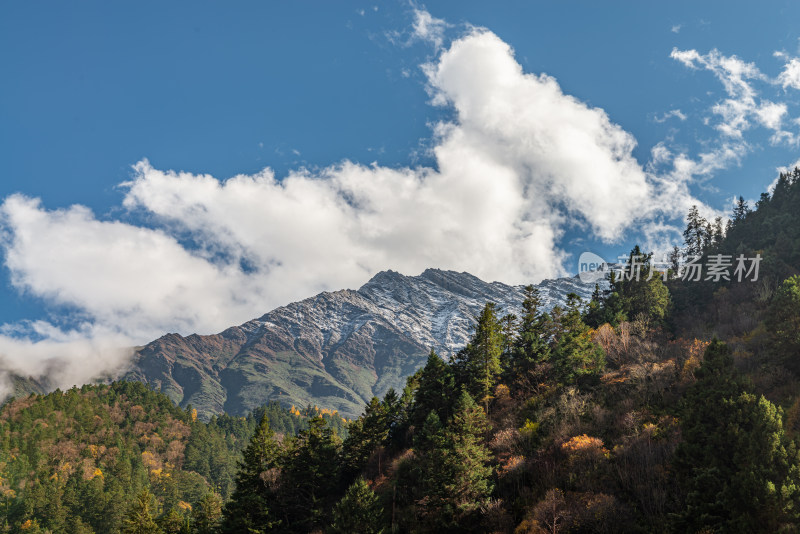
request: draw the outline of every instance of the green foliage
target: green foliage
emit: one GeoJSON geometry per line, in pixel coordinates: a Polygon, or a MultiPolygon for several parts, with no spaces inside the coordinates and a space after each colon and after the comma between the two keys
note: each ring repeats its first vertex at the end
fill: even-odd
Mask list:
{"type": "Polygon", "coordinates": [[[465,385],[471,394],[487,407],[494,387],[501,372],[500,359],[503,349],[503,342],[502,327],[497,316],[497,306],[493,303],[487,303],[478,317],[473,336],[467,346],[458,353],[456,361],[460,382],[465,385]]]}
{"type": "MultiPolygon", "coordinates": [[[[273,511],[275,499],[275,489],[268,474],[278,466],[279,446],[275,440],[267,418],[263,417],[243,454],[236,477],[236,488],[224,511],[224,525],[223,532],[265,532],[278,522],[273,511]]],[[[204,507],[204,517],[202,521],[209,530],[212,528],[208,524],[211,520],[204,507]]]]}
{"type": "Polygon", "coordinates": [[[162,532],[154,517],[156,514],[155,510],[154,497],[147,489],[141,491],[135,500],[130,506],[126,514],[122,524],[122,534],[159,534],[162,532]]]}
{"type": "Polygon", "coordinates": [[[766,323],[772,339],[771,347],[775,354],[789,367],[796,372],[800,372],[800,320],[800,276],[796,275],[785,280],[774,296],[767,314],[766,323]]]}
{"type": "Polygon", "coordinates": [[[336,534],[380,534],[384,533],[383,522],[384,512],[378,497],[363,478],[358,478],[348,489],[344,496],[333,508],[331,531],[336,534]]]}
{"type": "Polygon", "coordinates": [[[212,493],[207,493],[198,502],[192,512],[192,520],[193,532],[196,534],[212,534],[216,532],[219,527],[222,516],[222,504],[219,495],[212,493]]]}
{"type": "Polygon", "coordinates": [[[284,482],[281,487],[282,509],[286,519],[286,527],[293,532],[306,532],[323,526],[326,514],[334,502],[338,485],[339,466],[338,462],[341,445],[341,440],[322,418],[312,418],[309,422],[309,427],[299,432],[297,436],[288,440],[282,458],[284,482]]]}
{"type": "Polygon", "coordinates": [[[656,270],[652,260],[652,254],[643,254],[637,245],[631,251],[624,271],[618,276],[613,272],[609,279],[610,289],[601,297],[598,286],[584,315],[585,322],[595,328],[607,323],[616,326],[622,321],[644,320],[648,325],[657,326],[664,324],[671,306],[670,292],[663,280],[663,273],[656,270]]]}
{"type": "Polygon", "coordinates": [[[431,411],[415,440],[415,451],[417,458],[413,482],[417,489],[416,505],[418,521],[423,531],[462,529],[461,531],[480,530],[480,510],[487,505],[492,490],[490,461],[491,455],[485,443],[489,426],[486,414],[466,391],[462,390],[453,407],[453,415],[447,426],[443,426],[435,412],[431,411]]]}
{"type": "Polygon", "coordinates": [[[547,342],[547,326],[550,320],[549,316],[541,311],[542,302],[538,289],[531,285],[524,287],[525,298],[522,303],[523,315],[519,327],[519,331],[514,341],[511,357],[506,367],[505,378],[508,383],[518,384],[522,387],[529,386],[540,364],[549,360],[550,356],[550,348],[547,342]]]}
{"type": "Polygon", "coordinates": [[[687,394],[682,425],[684,440],[676,452],[676,467],[686,490],[684,508],[676,517],[676,523],[680,528],[695,531],[706,529],[723,532],[775,532],[796,520],[800,494],[800,472],[794,445],[784,435],[781,411],[763,397],[757,397],[748,391],[748,386],[736,375],[728,347],[715,339],[706,350],[703,364],[697,373],[698,380],[687,394]]]}
{"type": "Polygon", "coordinates": [[[415,427],[420,428],[431,411],[435,412],[440,420],[448,420],[450,413],[452,398],[456,391],[455,380],[455,375],[452,368],[438,356],[432,349],[426,364],[419,376],[418,384],[415,393],[410,421],[415,427]]]}
{"type": "Polygon", "coordinates": [[[579,298],[575,293],[568,295],[566,309],[561,313],[556,309],[557,321],[551,359],[555,367],[558,378],[564,383],[571,383],[578,379],[596,378],[602,371],[605,365],[605,360],[603,349],[592,341],[590,328],[584,323],[581,312],[579,298]]]}

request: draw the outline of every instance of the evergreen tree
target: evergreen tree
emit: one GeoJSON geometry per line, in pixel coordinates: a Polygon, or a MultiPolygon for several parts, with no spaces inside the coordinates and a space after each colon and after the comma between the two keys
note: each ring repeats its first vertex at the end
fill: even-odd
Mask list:
{"type": "Polygon", "coordinates": [[[797,451],[784,434],[780,410],[763,397],[758,398],[748,391],[748,386],[735,372],[729,348],[715,339],[706,350],[703,363],[696,373],[698,379],[687,394],[684,404],[682,426],[683,441],[676,451],[675,464],[685,495],[684,508],[676,517],[676,527],[682,530],[729,532],[776,532],[797,519],[800,487],[797,451]]]}
{"type": "Polygon", "coordinates": [[[222,516],[222,503],[219,495],[215,493],[206,493],[195,506],[192,512],[194,534],[212,534],[217,532],[222,516]]]}
{"type": "Polygon", "coordinates": [[[188,532],[189,528],[188,522],[186,517],[173,507],[168,512],[158,519],[158,524],[161,530],[165,534],[184,534],[188,532]]]}
{"type": "Polygon", "coordinates": [[[341,441],[322,417],[314,417],[309,420],[308,428],[300,431],[296,437],[291,439],[284,456],[284,471],[285,483],[282,487],[281,503],[286,519],[285,526],[292,532],[307,532],[323,526],[326,515],[330,512],[339,480],[338,464],[341,441]]]}
{"type": "Polygon", "coordinates": [[[751,211],[747,203],[742,196],[739,196],[736,206],[734,209],[732,219],[731,219],[733,226],[743,221],[751,211]]]}
{"type": "Polygon", "coordinates": [[[480,531],[480,512],[486,505],[492,490],[491,478],[492,468],[488,465],[491,455],[485,443],[489,426],[486,414],[466,390],[462,391],[455,403],[453,417],[447,426],[443,427],[435,413],[430,413],[415,441],[415,452],[418,456],[417,475],[419,494],[417,502],[418,515],[423,531],[445,530],[480,531]]]}
{"type": "Polygon", "coordinates": [[[431,350],[426,364],[419,375],[418,386],[415,393],[412,407],[411,422],[415,427],[420,428],[431,411],[435,412],[441,421],[446,421],[450,416],[452,399],[456,391],[455,378],[452,368],[438,356],[435,351],[431,350]]]}
{"type": "Polygon", "coordinates": [[[334,507],[332,515],[332,532],[336,534],[382,534],[384,530],[382,525],[384,512],[378,497],[363,478],[358,478],[348,489],[344,496],[334,507]]]}
{"type": "Polygon", "coordinates": [[[280,449],[275,439],[266,416],[263,416],[243,455],[236,478],[236,488],[230,500],[226,505],[223,513],[224,517],[221,527],[222,533],[257,533],[266,532],[281,521],[275,511],[275,498],[274,475],[269,474],[277,471],[280,449]]]}
{"type": "Polygon", "coordinates": [[[122,523],[122,534],[159,534],[162,532],[155,520],[157,513],[153,495],[146,489],[140,492],[129,508],[122,523]]]}
{"type": "Polygon", "coordinates": [[[448,458],[452,478],[448,481],[446,488],[456,513],[455,522],[465,527],[471,523],[470,519],[479,514],[481,509],[486,507],[493,488],[491,480],[492,470],[489,464],[492,455],[486,445],[486,438],[489,428],[489,423],[485,413],[468,393],[462,390],[461,394],[455,404],[453,416],[447,428],[448,441],[452,446],[452,453],[448,458]]]}
{"type": "Polygon", "coordinates": [[[800,276],[796,275],[785,280],[774,296],[768,311],[766,325],[771,337],[771,349],[782,361],[786,366],[796,372],[800,372],[800,276]]]}
{"type": "Polygon", "coordinates": [[[530,387],[531,383],[536,381],[535,375],[540,365],[548,360],[550,356],[550,349],[546,339],[549,316],[541,311],[542,302],[538,288],[528,284],[523,290],[525,297],[522,303],[523,314],[519,323],[519,329],[514,343],[512,357],[509,364],[504,370],[508,382],[516,387],[530,387]]]}
{"type": "Polygon", "coordinates": [[[601,347],[593,342],[591,336],[591,329],[584,323],[580,309],[580,298],[574,293],[570,293],[567,297],[567,305],[564,313],[560,316],[554,342],[552,358],[558,376],[562,382],[569,383],[579,378],[599,375],[605,367],[605,356],[601,347]]]}
{"type": "Polygon", "coordinates": [[[487,411],[493,389],[501,370],[500,359],[503,349],[502,327],[497,317],[497,306],[493,303],[487,303],[478,317],[473,337],[468,344],[458,355],[457,363],[460,374],[460,382],[466,385],[470,393],[482,403],[487,411]]]}
{"type": "Polygon", "coordinates": [[[421,430],[414,437],[414,449],[415,457],[413,481],[416,499],[417,520],[422,526],[422,531],[433,531],[437,529],[447,530],[456,527],[453,523],[454,511],[449,501],[446,486],[452,478],[451,471],[451,463],[448,459],[451,448],[441,421],[435,412],[431,411],[426,418],[421,430]]]}
{"type": "Polygon", "coordinates": [[[389,437],[390,427],[388,419],[387,406],[379,401],[376,397],[372,397],[365,409],[364,414],[350,424],[347,437],[344,441],[342,449],[342,475],[344,480],[347,485],[362,471],[373,452],[387,444],[389,437]]]}
{"type": "Polygon", "coordinates": [[[514,354],[514,348],[516,341],[518,326],[517,322],[519,318],[514,314],[506,314],[500,319],[502,342],[502,352],[500,358],[500,364],[501,370],[510,368],[514,354]]]}
{"type": "Polygon", "coordinates": [[[693,256],[702,255],[709,241],[711,232],[709,222],[700,215],[696,205],[692,205],[687,216],[687,226],[683,233],[688,255],[693,256]]]}

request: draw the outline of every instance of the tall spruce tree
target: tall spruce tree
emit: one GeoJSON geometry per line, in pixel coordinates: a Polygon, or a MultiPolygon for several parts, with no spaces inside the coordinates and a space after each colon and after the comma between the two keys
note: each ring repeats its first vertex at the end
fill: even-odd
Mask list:
{"type": "Polygon", "coordinates": [[[674,462],[684,494],[683,510],[675,516],[675,528],[685,531],[742,532],[779,532],[797,521],[800,501],[800,470],[796,448],[786,437],[783,430],[781,410],[763,397],[757,397],[748,391],[749,387],[733,369],[733,360],[727,345],[715,339],[706,350],[703,363],[696,373],[697,381],[688,392],[683,405],[682,431],[683,441],[677,449],[674,462]]]}
{"type": "Polygon", "coordinates": [[[605,364],[605,355],[601,347],[592,341],[591,330],[583,321],[581,310],[581,301],[578,295],[571,292],[567,297],[566,309],[560,313],[552,351],[552,359],[558,379],[564,383],[570,383],[579,378],[597,376],[603,371],[605,364]]]}
{"type": "Polygon", "coordinates": [[[546,339],[549,316],[541,311],[542,302],[539,290],[532,285],[527,285],[523,290],[525,297],[522,303],[523,313],[519,325],[519,330],[514,342],[512,359],[509,366],[505,371],[508,375],[508,382],[527,385],[538,365],[548,360],[550,356],[550,349],[546,339]]]}
{"type": "Polygon", "coordinates": [[[796,275],[785,280],[772,299],[767,315],[766,324],[771,340],[770,345],[773,352],[787,367],[796,372],[800,372],[800,276],[796,275]]]}
{"type": "Polygon", "coordinates": [[[153,495],[148,489],[143,489],[137,496],[135,500],[131,503],[122,523],[122,534],[159,534],[162,532],[155,520],[157,513],[157,504],[153,495]]]}
{"type": "Polygon", "coordinates": [[[383,522],[384,512],[378,497],[363,478],[359,477],[348,489],[344,496],[333,508],[331,531],[335,534],[380,534],[384,533],[383,522]]]}
{"type": "Polygon", "coordinates": [[[457,356],[457,367],[459,371],[460,382],[466,386],[471,395],[482,403],[487,411],[494,387],[501,372],[500,359],[503,349],[502,327],[497,316],[497,306],[493,303],[487,303],[478,317],[473,336],[468,344],[457,356]]]}
{"type": "Polygon", "coordinates": [[[281,519],[276,512],[276,489],[273,485],[275,476],[269,476],[278,469],[280,446],[275,440],[266,415],[264,415],[243,454],[236,477],[236,488],[224,509],[221,532],[230,534],[247,533],[265,533],[279,524],[281,519]]]}
{"type": "Polygon", "coordinates": [[[435,412],[441,421],[446,421],[450,417],[452,399],[456,392],[455,377],[453,370],[435,351],[431,350],[425,366],[421,369],[417,388],[414,396],[411,417],[411,424],[420,429],[431,411],[435,412]]]}
{"type": "Polygon", "coordinates": [[[308,423],[308,428],[300,431],[296,437],[291,439],[285,451],[283,475],[284,479],[281,495],[281,505],[285,518],[285,524],[281,527],[290,532],[307,532],[323,527],[326,518],[335,502],[336,491],[339,485],[339,476],[338,463],[341,446],[341,440],[322,417],[312,417],[308,423]]]}

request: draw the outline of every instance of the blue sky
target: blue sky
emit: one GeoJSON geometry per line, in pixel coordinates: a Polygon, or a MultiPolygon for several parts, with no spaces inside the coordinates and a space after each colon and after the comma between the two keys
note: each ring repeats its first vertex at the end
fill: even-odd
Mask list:
{"type": "Polygon", "coordinates": [[[241,2],[232,7],[215,2],[60,3],[5,2],[0,8],[0,137],[4,162],[0,184],[0,244],[4,265],[0,279],[0,352],[8,361],[87,353],[107,357],[109,347],[144,342],[166,331],[210,333],[324,289],[359,286],[378,270],[391,268],[413,276],[428,266],[467,270],[484,278],[517,283],[573,272],[576,255],[588,249],[612,258],[639,242],[656,249],[675,241],[687,206],[698,202],[709,217],[728,212],[733,195],[754,199],[776,178],[776,169],[799,160],[800,4],[776,1],[760,7],[747,2],[568,2],[291,3],[241,2]]]}

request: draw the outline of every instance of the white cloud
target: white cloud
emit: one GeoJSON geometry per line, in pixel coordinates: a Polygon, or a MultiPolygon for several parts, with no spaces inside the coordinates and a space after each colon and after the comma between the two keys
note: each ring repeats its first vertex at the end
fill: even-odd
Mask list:
{"type": "Polygon", "coordinates": [[[778,81],[783,87],[785,89],[790,87],[796,89],[800,89],[800,59],[796,58],[793,58],[784,65],[784,69],[778,77],[778,81]]]}
{"type": "Polygon", "coordinates": [[[444,35],[448,25],[445,20],[433,17],[429,12],[423,9],[415,9],[414,14],[414,20],[412,29],[414,38],[432,43],[437,50],[441,48],[444,42],[444,35]]]}
{"type": "MultiPolygon", "coordinates": [[[[0,352],[10,369],[36,369],[34,362],[51,357],[70,370],[62,376],[87,378],[118,366],[122,358],[99,359],[108,347],[145,342],[166,331],[211,333],[260,315],[276,306],[328,289],[358,286],[377,271],[390,268],[412,275],[428,267],[465,270],[487,280],[526,283],[563,274],[565,255],[557,243],[570,225],[586,228],[592,235],[611,242],[638,221],[681,216],[696,201],[688,189],[695,175],[711,172],[717,162],[689,160],[662,147],[653,157],[673,170],[660,176],[644,171],[632,154],[636,140],[600,110],[563,93],[554,77],[524,73],[509,46],[488,30],[473,29],[423,68],[434,103],[452,108],[454,119],[434,125],[433,168],[389,168],[346,161],[315,171],[299,169],[278,180],[270,169],[221,181],[211,176],[159,170],[144,160],[136,165],[127,189],[123,207],[149,221],[147,227],[120,220],[100,220],[84,206],[49,211],[37,200],[18,195],[7,198],[0,207],[6,262],[16,289],[77,312],[84,325],[68,333],[48,324],[36,324],[38,344],[19,339],[11,325],[0,336],[0,352]],[[79,351],[89,359],[73,359],[79,351]]],[[[441,25],[430,17],[418,16],[414,31],[437,41],[441,25]]],[[[659,222],[651,234],[667,232],[659,222]]]]}
{"type": "Polygon", "coordinates": [[[655,116],[654,118],[655,122],[659,123],[663,123],[672,118],[676,118],[681,121],[685,121],[688,117],[679,109],[674,109],[664,113],[660,116],[655,116]]]}
{"type": "Polygon", "coordinates": [[[671,27],[671,31],[674,33],[679,33],[682,27],[682,24],[676,24],[678,25],[674,25],[671,27]]]}
{"type": "MultiPolygon", "coordinates": [[[[797,133],[783,128],[789,112],[786,103],[772,101],[760,96],[755,84],[761,83],[768,87],[780,82],[785,88],[792,85],[795,75],[800,76],[800,64],[793,66],[793,60],[788,62],[782,74],[776,79],[771,79],[762,73],[755,64],[746,62],[735,56],[723,56],[716,48],[703,56],[695,50],[679,50],[675,48],[670,56],[691,69],[703,68],[713,73],[723,85],[728,97],[716,102],[709,110],[720,119],[714,126],[726,139],[723,143],[741,149],[740,157],[749,150],[749,144],[744,141],[744,133],[755,124],[763,127],[772,132],[769,139],[771,144],[796,145],[799,138],[797,133]]],[[[774,56],[786,59],[785,53],[775,52],[774,56]]],[[[712,122],[706,118],[706,125],[712,122]]]]}

